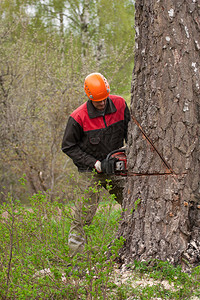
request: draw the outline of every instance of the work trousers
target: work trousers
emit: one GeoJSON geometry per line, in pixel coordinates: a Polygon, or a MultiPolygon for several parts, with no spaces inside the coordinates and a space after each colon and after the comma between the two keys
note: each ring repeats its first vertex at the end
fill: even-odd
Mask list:
{"type": "Polygon", "coordinates": [[[85,173],[80,173],[80,178],[78,183],[79,189],[79,194],[75,202],[75,206],[73,219],[69,233],[68,242],[70,252],[70,256],[74,256],[78,253],[83,253],[86,240],[85,238],[84,225],[90,225],[96,212],[99,203],[103,198],[106,193],[111,194],[120,205],[122,205],[123,195],[123,190],[125,183],[125,178],[120,176],[91,173],[90,171],[85,173]]]}

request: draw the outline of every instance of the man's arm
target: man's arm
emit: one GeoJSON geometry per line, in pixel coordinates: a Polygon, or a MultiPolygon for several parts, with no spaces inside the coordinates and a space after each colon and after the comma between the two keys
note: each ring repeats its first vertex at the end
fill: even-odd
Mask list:
{"type": "Polygon", "coordinates": [[[83,152],[79,146],[79,144],[82,139],[83,134],[83,130],[79,123],[77,122],[70,116],[66,127],[62,143],[62,151],[72,159],[75,165],[80,166],[89,167],[93,168],[97,160],[93,156],[86,154],[88,153],[83,152]]]}

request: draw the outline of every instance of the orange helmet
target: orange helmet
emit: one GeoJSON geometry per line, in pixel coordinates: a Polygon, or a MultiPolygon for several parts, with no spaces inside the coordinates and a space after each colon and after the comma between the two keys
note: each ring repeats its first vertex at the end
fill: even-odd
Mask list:
{"type": "Polygon", "coordinates": [[[93,101],[101,101],[105,99],[109,96],[110,92],[110,88],[107,80],[102,74],[98,73],[91,73],[85,78],[84,87],[85,92],[89,99],[93,101]]]}

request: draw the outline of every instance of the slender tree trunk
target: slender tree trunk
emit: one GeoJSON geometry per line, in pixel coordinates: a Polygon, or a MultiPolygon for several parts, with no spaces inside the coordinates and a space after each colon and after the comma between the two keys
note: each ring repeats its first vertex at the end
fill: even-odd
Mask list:
{"type": "Polygon", "coordinates": [[[89,10],[90,0],[85,0],[83,4],[83,10],[81,16],[80,14],[81,32],[81,39],[82,49],[82,53],[83,61],[86,56],[89,48],[88,42],[89,44],[89,33],[88,29],[89,21],[89,14],[90,16],[89,10]]]}
{"type": "Polygon", "coordinates": [[[65,52],[65,46],[64,31],[64,23],[63,12],[60,12],[59,15],[60,27],[60,31],[61,45],[62,61],[63,62],[64,62],[65,52]]]}
{"type": "MultiPolygon", "coordinates": [[[[189,1],[179,0],[145,0],[136,2],[136,36],[135,65],[133,73],[131,112],[139,122],[158,150],[171,167],[174,173],[173,175],[135,176],[129,177],[125,190],[123,218],[118,233],[126,239],[124,247],[121,252],[121,257],[129,262],[134,259],[147,260],[154,258],[164,260],[169,260],[173,263],[181,262],[187,260],[191,263],[198,263],[200,259],[200,155],[199,147],[200,117],[199,110],[200,84],[200,0],[189,1]],[[192,247],[193,255],[189,255],[190,249],[192,247]]],[[[129,171],[141,173],[164,173],[169,171],[166,167],[157,153],[152,148],[142,134],[139,128],[132,120],[129,127],[128,156],[129,171]]]]}

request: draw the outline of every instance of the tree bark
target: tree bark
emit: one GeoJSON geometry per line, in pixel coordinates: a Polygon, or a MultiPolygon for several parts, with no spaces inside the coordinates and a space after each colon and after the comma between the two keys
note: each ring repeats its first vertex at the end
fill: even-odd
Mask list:
{"type": "MultiPolygon", "coordinates": [[[[135,25],[136,35],[135,62],[132,85],[131,112],[141,125],[147,135],[153,142],[159,152],[172,168],[174,174],[166,175],[129,176],[124,193],[124,198],[122,220],[119,230],[119,235],[125,237],[125,244],[120,253],[122,258],[129,262],[135,259],[140,260],[158,259],[167,260],[173,263],[179,263],[187,260],[191,263],[198,263],[200,259],[200,159],[199,143],[200,121],[199,107],[200,91],[200,0],[189,1],[178,0],[145,0],[136,2],[136,10],[135,25]],[[191,257],[188,251],[192,244],[196,249],[191,257]]],[[[161,159],[144,137],[136,124],[132,120],[129,125],[128,148],[127,154],[129,171],[141,173],[163,173],[168,172],[161,159]]]]}

